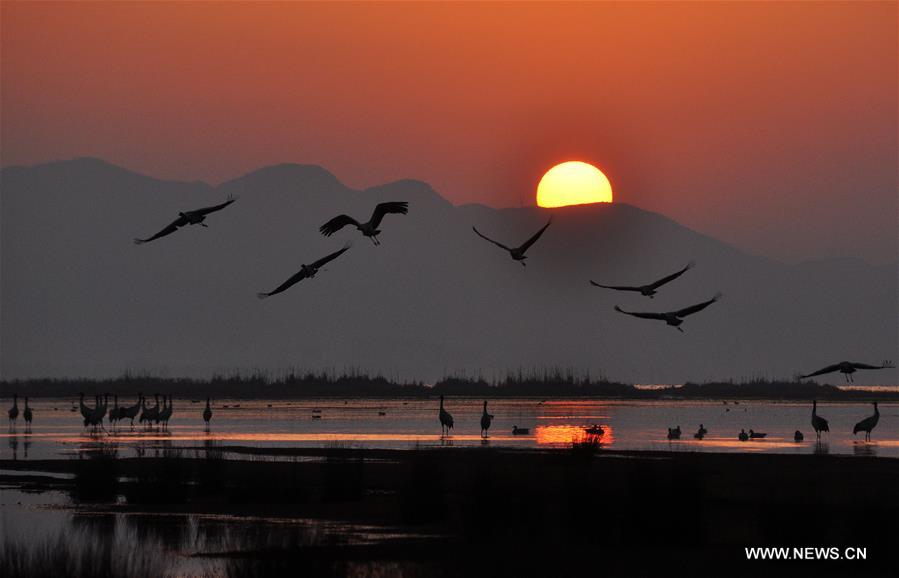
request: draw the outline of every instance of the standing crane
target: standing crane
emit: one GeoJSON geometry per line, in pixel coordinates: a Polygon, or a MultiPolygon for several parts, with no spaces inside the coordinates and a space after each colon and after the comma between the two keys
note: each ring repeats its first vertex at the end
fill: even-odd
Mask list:
{"type": "Polygon", "coordinates": [[[449,430],[453,428],[454,422],[452,415],[444,409],[444,397],[442,394],[440,397],[440,404],[438,417],[441,424],[442,430],[442,435],[449,435],[449,430]]]}
{"type": "Polygon", "coordinates": [[[821,432],[829,432],[829,425],[827,420],[817,415],[816,407],[817,401],[813,399],[813,408],[811,420],[811,424],[816,433],[816,439],[820,440],[821,432]]]}
{"type": "Polygon", "coordinates": [[[487,433],[491,425],[492,419],[495,417],[487,411],[487,403],[486,399],[483,404],[483,411],[480,423],[481,427],[481,437],[487,437],[487,433]]]}
{"type": "MultiPolygon", "coordinates": [[[[853,429],[853,434],[855,435],[861,431],[865,431],[865,440],[870,442],[871,436],[871,431],[875,428],[878,423],[880,415],[877,402],[873,402],[874,410],[874,414],[862,420],[855,425],[853,429]]],[[[26,399],[26,408],[27,406],[27,397],[26,399]]]]}

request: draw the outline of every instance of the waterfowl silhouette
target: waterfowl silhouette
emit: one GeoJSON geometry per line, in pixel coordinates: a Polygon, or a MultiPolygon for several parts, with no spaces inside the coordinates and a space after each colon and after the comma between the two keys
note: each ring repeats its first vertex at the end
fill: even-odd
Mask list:
{"type": "Polygon", "coordinates": [[[854,362],[843,361],[838,363],[828,366],[811,373],[805,375],[801,375],[800,379],[822,375],[834,372],[839,372],[843,373],[847,382],[853,382],[852,374],[859,370],[875,370],[895,367],[891,361],[884,361],[881,366],[877,366],[854,362]]]}
{"type": "Polygon", "coordinates": [[[602,288],[620,291],[638,292],[642,295],[653,299],[659,288],[664,285],[676,279],[690,269],[696,264],[691,261],[682,269],[674,273],[652,283],[640,286],[613,286],[600,284],[590,279],[591,285],[602,288]]]}
{"type": "Polygon", "coordinates": [[[811,420],[811,424],[813,428],[816,433],[816,438],[820,440],[821,432],[829,432],[829,425],[827,420],[817,415],[816,409],[817,401],[813,399],[813,408],[811,420]]]}
{"type": "Polygon", "coordinates": [[[453,428],[454,422],[452,415],[444,409],[444,397],[442,394],[440,397],[440,404],[438,417],[441,424],[442,430],[442,435],[449,435],[449,430],[453,428]]]}
{"type": "MultiPolygon", "coordinates": [[[[874,414],[862,420],[855,425],[853,429],[853,434],[856,435],[859,431],[864,431],[866,441],[870,441],[871,437],[871,433],[878,423],[880,415],[877,402],[873,402],[874,410],[874,414]]],[[[27,397],[26,399],[26,409],[27,407],[27,397]]]]}
{"type": "Polygon", "coordinates": [[[704,426],[703,424],[700,424],[699,428],[695,434],[694,433],[694,438],[701,440],[705,437],[704,436],[708,433],[708,431],[704,426]]]}
{"type": "Polygon", "coordinates": [[[552,222],[552,216],[544,226],[521,245],[515,248],[511,248],[488,237],[479,232],[475,227],[471,227],[475,233],[482,238],[509,252],[512,259],[521,263],[522,266],[526,266],[525,259],[527,259],[526,252],[542,235],[552,222]]]}
{"type": "Polygon", "coordinates": [[[798,443],[803,441],[804,440],[804,436],[801,431],[797,430],[796,430],[794,434],[794,441],[798,443]]]}
{"type": "Polygon", "coordinates": [[[237,200],[236,197],[231,196],[226,202],[220,204],[191,211],[179,212],[179,217],[164,228],[152,236],[145,239],[135,238],[134,244],[142,244],[150,242],[173,233],[179,228],[185,226],[198,224],[204,227],[208,227],[204,222],[207,215],[223,209],[237,200]]]}
{"type": "Polygon", "coordinates": [[[713,298],[707,301],[678,310],[674,311],[657,313],[649,312],[634,312],[623,310],[617,305],[613,308],[618,312],[640,318],[665,321],[668,325],[674,327],[683,333],[683,330],[679,327],[683,322],[682,318],[696,313],[704,309],[721,298],[722,294],[718,292],[713,298]]]}
{"type": "Polygon", "coordinates": [[[487,403],[486,399],[483,403],[483,411],[480,423],[481,427],[481,436],[486,437],[492,421],[492,419],[495,417],[487,412],[487,403]]]}
{"type": "Polygon", "coordinates": [[[383,218],[387,214],[407,214],[408,210],[408,202],[385,202],[377,205],[374,210],[369,221],[362,224],[352,217],[345,214],[338,215],[321,226],[319,230],[322,235],[326,236],[330,236],[347,225],[353,225],[366,237],[370,238],[374,245],[381,245],[377,237],[381,232],[378,228],[383,218]]]}
{"type": "Polygon", "coordinates": [[[668,432],[667,436],[669,440],[680,439],[681,435],[681,429],[679,425],[675,428],[668,428],[668,432]]]}
{"type": "Polygon", "coordinates": [[[302,264],[300,271],[295,274],[271,292],[262,292],[256,294],[258,298],[263,299],[285,291],[303,279],[315,277],[321,267],[340,256],[350,248],[349,244],[341,249],[326,256],[308,265],[302,264]]]}

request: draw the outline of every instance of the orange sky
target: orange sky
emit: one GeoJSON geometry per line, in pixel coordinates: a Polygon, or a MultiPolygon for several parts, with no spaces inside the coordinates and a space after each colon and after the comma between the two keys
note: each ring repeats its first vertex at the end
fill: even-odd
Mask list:
{"type": "Polygon", "coordinates": [[[352,186],[362,187],[408,176],[425,180],[453,202],[480,202],[497,206],[532,204],[538,177],[555,162],[576,159],[595,163],[610,177],[617,199],[656,211],[751,251],[786,259],[857,255],[877,262],[896,258],[897,5],[893,3],[714,3],[546,4],[55,3],[2,3],[2,91],[0,147],[3,166],[91,155],[158,177],[221,182],[263,165],[286,161],[321,164],[352,186]]]}

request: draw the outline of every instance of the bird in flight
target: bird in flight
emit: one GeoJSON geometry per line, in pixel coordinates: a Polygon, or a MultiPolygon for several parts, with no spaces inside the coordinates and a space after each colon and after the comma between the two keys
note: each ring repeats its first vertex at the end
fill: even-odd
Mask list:
{"type": "Polygon", "coordinates": [[[322,258],[308,265],[303,264],[300,270],[271,292],[261,292],[256,294],[259,299],[263,299],[282,292],[286,290],[300,281],[307,278],[313,278],[324,265],[340,256],[350,248],[349,244],[341,249],[322,258]]]}
{"type": "Polygon", "coordinates": [[[203,222],[208,214],[218,211],[223,209],[237,200],[237,197],[230,196],[226,202],[220,204],[191,211],[183,212],[179,212],[179,217],[167,226],[154,235],[145,239],[135,238],[133,243],[140,244],[149,242],[168,235],[175,232],[179,228],[188,225],[198,224],[204,227],[208,226],[203,222]]]}
{"type": "Polygon", "coordinates": [[[655,313],[651,312],[637,312],[625,311],[616,305],[614,309],[621,313],[644,319],[649,319],[665,321],[670,326],[672,326],[682,332],[684,331],[679,327],[683,322],[683,318],[698,312],[704,309],[721,298],[722,294],[718,292],[713,298],[707,301],[675,311],[655,313]]]}
{"type": "Polygon", "coordinates": [[[374,245],[380,245],[380,241],[376,238],[381,232],[378,228],[385,214],[407,214],[408,210],[408,202],[385,202],[377,205],[374,210],[369,221],[365,223],[360,223],[352,217],[345,214],[342,214],[333,218],[321,226],[319,230],[324,236],[330,236],[337,231],[348,225],[354,225],[365,236],[370,238],[374,245]]]}
{"type": "Polygon", "coordinates": [[[527,266],[524,261],[527,257],[524,253],[537,241],[552,222],[552,216],[547,223],[531,237],[520,246],[515,248],[508,247],[482,234],[475,227],[471,227],[477,235],[486,240],[509,252],[512,259],[520,262],[522,266],[527,266]]]}
{"type": "Polygon", "coordinates": [[[640,286],[615,286],[603,285],[590,280],[591,285],[598,287],[620,291],[638,292],[645,296],[653,298],[659,288],[664,285],[676,279],[696,264],[691,261],[682,269],[674,273],[652,283],[640,286]]]}
{"type": "Polygon", "coordinates": [[[817,376],[839,371],[844,374],[847,382],[853,382],[852,374],[859,370],[872,370],[890,368],[895,367],[893,363],[885,360],[881,366],[870,365],[862,363],[844,361],[823,368],[810,374],[800,376],[800,379],[817,376]]]}

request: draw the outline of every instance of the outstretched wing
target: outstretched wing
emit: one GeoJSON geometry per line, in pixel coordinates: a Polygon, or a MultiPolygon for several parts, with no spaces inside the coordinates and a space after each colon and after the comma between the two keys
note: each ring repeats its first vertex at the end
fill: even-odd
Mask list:
{"type": "Polygon", "coordinates": [[[551,216],[546,224],[522,245],[517,249],[522,253],[526,252],[528,248],[536,242],[552,222],[552,218],[551,216]]]}
{"type": "Polygon", "coordinates": [[[337,231],[347,225],[359,226],[359,223],[353,218],[344,214],[338,216],[333,218],[320,227],[319,232],[325,236],[330,236],[337,231]]]}
{"type": "Polygon", "coordinates": [[[408,210],[408,202],[385,202],[377,205],[374,210],[371,217],[370,224],[373,228],[377,228],[385,214],[407,214],[408,210]]]}
{"type": "Polygon", "coordinates": [[[164,228],[152,236],[145,239],[135,238],[134,243],[139,245],[140,244],[147,243],[175,232],[180,227],[185,225],[187,221],[183,216],[178,218],[164,228]]]}
{"type": "Polygon", "coordinates": [[[641,289],[637,287],[623,286],[609,286],[600,284],[590,280],[590,284],[597,287],[615,290],[622,291],[630,291],[639,292],[641,289]]]}
{"type": "Polygon", "coordinates": [[[345,252],[351,247],[348,243],[347,245],[342,248],[342,249],[332,253],[312,263],[311,267],[317,269],[321,267],[331,261],[335,259],[345,252]]]}
{"type": "Polygon", "coordinates": [[[305,270],[301,270],[292,276],[278,287],[272,291],[267,293],[263,292],[257,293],[257,298],[262,299],[283,292],[303,279],[307,277],[305,270]]]}
{"type": "Polygon", "coordinates": [[[614,308],[618,312],[636,317],[646,319],[661,320],[665,320],[665,315],[660,313],[642,312],[632,312],[621,309],[617,304],[614,308]]]}
{"type": "Polygon", "coordinates": [[[852,362],[852,366],[856,369],[877,369],[892,368],[893,364],[890,362],[886,361],[880,366],[868,365],[868,364],[852,362]]]}
{"type": "Polygon", "coordinates": [[[482,234],[474,227],[472,227],[473,231],[479,236],[484,239],[494,244],[507,251],[511,251],[512,250],[508,247],[482,234]]]}
{"type": "Polygon", "coordinates": [[[226,207],[236,201],[238,197],[229,196],[227,201],[220,204],[191,211],[192,214],[206,215],[210,213],[218,211],[226,207]]]}
{"type": "Polygon", "coordinates": [[[667,283],[671,282],[683,274],[688,270],[692,268],[696,264],[692,261],[682,269],[677,272],[656,281],[650,284],[649,287],[653,289],[656,289],[667,283]]]}
{"type": "Polygon", "coordinates": [[[698,312],[704,309],[721,298],[721,293],[718,293],[711,299],[707,301],[676,311],[675,314],[678,317],[684,317],[698,312]]]}
{"type": "Polygon", "coordinates": [[[839,370],[841,366],[840,364],[833,364],[812,373],[805,375],[801,375],[800,378],[805,378],[817,376],[826,374],[834,372],[839,370]]]}

